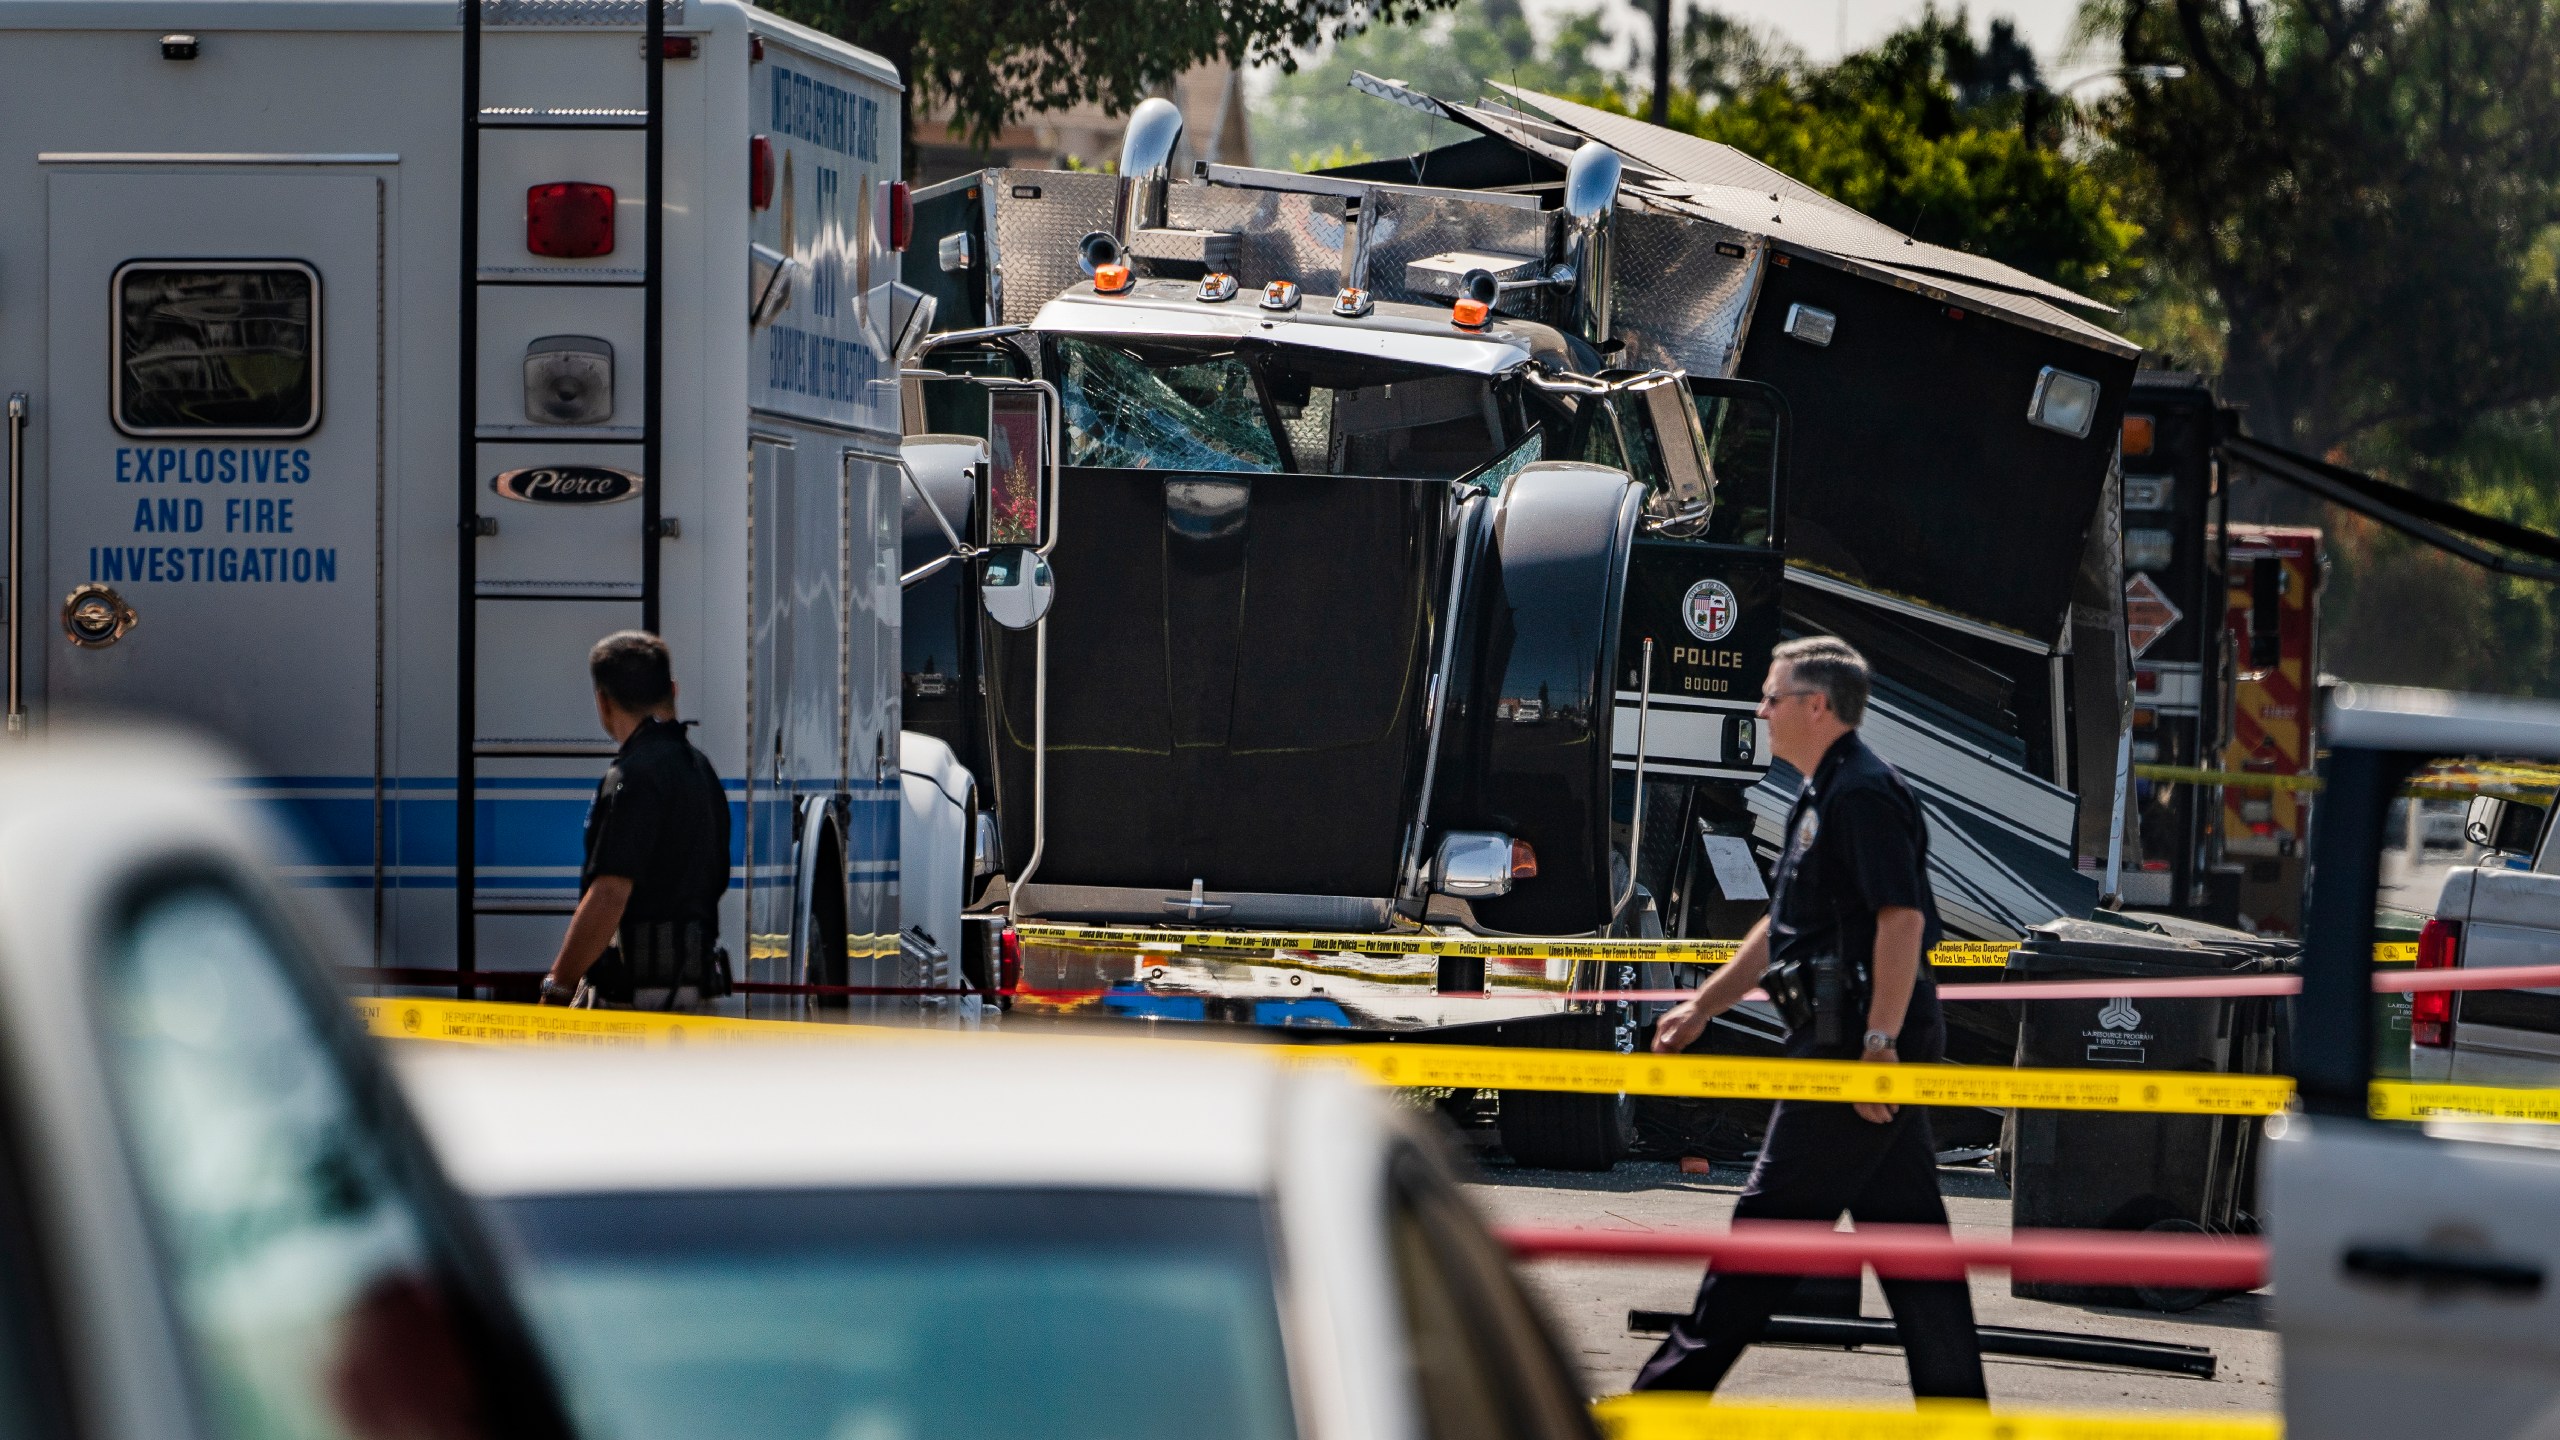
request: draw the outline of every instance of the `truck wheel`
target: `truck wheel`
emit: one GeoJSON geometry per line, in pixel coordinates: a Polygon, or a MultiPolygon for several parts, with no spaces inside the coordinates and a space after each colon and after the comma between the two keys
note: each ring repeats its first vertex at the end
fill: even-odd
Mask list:
{"type": "MultiPolygon", "coordinates": [[[[795,932],[802,983],[843,986],[849,983],[849,922],[844,839],[834,817],[820,804],[812,804],[804,828],[795,932]]],[[[840,1010],[850,1008],[846,996],[813,997],[812,1009],[840,1010]]]]}
{"type": "Polygon", "coordinates": [[[1588,1172],[1607,1171],[1630,1150],[1633,1138],[1633,1105],[1629,1096],[1508,1090],[1499,1092],[1498,1125],[1502,1146],[1516,1164],[1527,1168],[1588,1172]]]}

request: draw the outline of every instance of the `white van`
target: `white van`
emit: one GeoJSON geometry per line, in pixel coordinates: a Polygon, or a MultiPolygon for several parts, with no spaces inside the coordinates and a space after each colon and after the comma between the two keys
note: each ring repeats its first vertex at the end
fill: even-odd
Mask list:
{"type": "Polygon", "coordinates": [[[901,769],[930,773],[943,804],[969,806],[969,780],[932,741],[902,747],[898,687],[898,334],[930,318],[894,281],[907,210],[899,175],[899,78],[875,56],[727,0],[590,0],[352,0],[112,4],[8,0],[0,14],[0,385],[10,409],[9,727],[46,730],[104,710],[162,713],[213,731],[250,758],[237,788],[291,811],[312,852],[298,880],[342,894],[383,967],[527,972],[547,964],[576,896],[584,808],[606,757],[583,667],[587,646],[614,629],[657,628],[674,647],[684,713],[735,797],[736,885],[722,928],[744,980],[939,984],[899,958],[899,932],[923,924],[909,959],[957,954],[957,916],[900,915],[901,860],[959,870],[966,854],[901,855],[901,769]]]}

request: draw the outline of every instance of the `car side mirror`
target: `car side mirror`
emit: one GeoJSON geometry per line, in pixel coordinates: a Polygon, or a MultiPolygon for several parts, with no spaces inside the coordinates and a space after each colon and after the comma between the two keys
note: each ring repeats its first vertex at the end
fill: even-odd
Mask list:
{"type": "Polygon", "coordinates": [[[2545,808],[2502,797],[2479,795],[2470,801],[2465,820],[2464,835],[2470,843],[2498,853],[2530,854],[2538,840],[2546,812],[2545,808]]]}
{"type": "Polygon", "coordinates": [[[1716,496],[1716,477],[1708,451],[1704,425],[1685,379],[1677,373],[1656,371],[1625,383],[1624,392],[1634,402],[1624,411],[1641,437],[1629,437],[1651,451],[1660,483],[1646,499],[1647,529],[1676,538],[1691,538],[1703,534],[1712,520],[1716,496]]]}

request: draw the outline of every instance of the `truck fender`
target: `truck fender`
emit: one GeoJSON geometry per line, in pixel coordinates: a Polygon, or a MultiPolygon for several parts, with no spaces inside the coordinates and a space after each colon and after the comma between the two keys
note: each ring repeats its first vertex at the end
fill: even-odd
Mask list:
{"type": "Polygon", "coordinates": [[[1531,935],[1596,932],[1609,922],[1613,903],[1610,841],[1613,680],[1629,560],[1644,499],[1643,488],[1623,471],[1577,462],[1542,462],[1526,467],[1503,488],[1464,620],[1476,683],[1469,704],[1467,784],[1453,797],[1467,827],[1497,830],[1531,843],[1539,869],[1506,896],[1475,902],[1475,914],[1489,928],[1531,935]]]}
{"type": "Polygon", "coordinates": [[[900,736],[901,799],[900,820],[900,929],[953,956],[948,983],[958,984],[962,915],[972,871],[972,842],[977,806],[975,778],[941,739],[906,730],[900,736]]]}

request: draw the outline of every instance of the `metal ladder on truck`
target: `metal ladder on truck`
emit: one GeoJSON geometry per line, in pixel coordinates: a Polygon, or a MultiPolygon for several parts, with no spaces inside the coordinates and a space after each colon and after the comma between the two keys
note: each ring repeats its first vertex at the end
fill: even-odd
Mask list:
{"type": "Polygon", "coordinates": [[[643,294],[642,414],[638,434],[581,431],[556,437],[582,445],[628,445],[638,450],[642,512],[640,627],[654,633],[660,628],[662,511],[661,507],[665,65],[671,45],[690,58],[696,41],[665,34],[669,17],[681,22],[683,0],[464,0],[461,9],[463,60],[459,357],[455,858],[456,988],[459,998],[473,998],[478,967],[478,919],[490,915],[570,915],[573,899],[482,898],[478,881],[478,762],[490,758],[594,758],[613,754],[609,741],[539,745],[484,742],[479,722],[480,606],[484,603],[537,604],[560,599],[629,597],[515,593],[483,589],[476,541],[496,531],[496,520],[482,511],[491,478],[482,462],[483,445],[543,439],[518,427],[485,426],[480,413],[479,300],[490,287],[575,284],[640,288],[643,294]],[[644,262],[640,279],[492,273],[483,264],[480,235],[482,135],[490,129],[644,130],[644,262]],[[619,27],[641,23],[646,103],[638,110],[591,107],[483,107],[484,32],[492,25],[619,27]]]}

